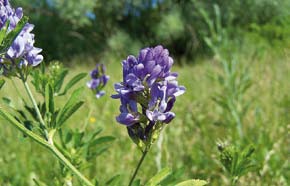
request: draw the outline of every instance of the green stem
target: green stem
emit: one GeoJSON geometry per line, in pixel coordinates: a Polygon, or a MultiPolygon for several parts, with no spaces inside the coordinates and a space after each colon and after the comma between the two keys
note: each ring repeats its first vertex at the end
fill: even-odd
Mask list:
{"type": "Polygon", "coordinates": [[[237,185],[238,177],[234,176],[232,176],[231,179],[231,186],[236,186],[237,185]]]}
{"type": "Polygon", "coordinates": [[[162,167],[161,163],[162,159],[162,149],[163,145],[162,147],[163,139],[163,129],[160,133],[158,140],[156,146],[157,144],[157,149],[158,149],[155,160],[157,169],[159,170],[157,171],[160,171],[162,167]]]}
{"type": "Polygon", "coordinates": [[[23,125],[16,120],[12,115],[5,111],[4,110],[4,109],[0,107],[0,116],[1,116],[12,124],[19,130],[39,144],[47,148],[49,148],[49,143],[38,135],[29,130],[23,125]]]}
{"type": "Polygon", "coordinates": [[[90,118],[92,114],[92,109],[90,106],[90,108],[87,119],[86,119],[85,123],[82,128],[82,131],[85,131],[88,125],[90,118]]]}
{"type": "Polygon", "coordinates": [[[1,116],[12,124],[19,130],[36,142],[51,151],[67,168],[73,172],[73,174],[77,176],[78,178],[84,185],[89,186],[94,186],[91,182],[78,171],[74,166],[54,145],[49,143],[45,140],[31,131],[26,128],[13,117],[12,115],[5,111],[0,106],[0,116],[1,116]]]}
{"type": "Polygon", "coordinates": [[[48,134],[46,128],[45,123],[43,119],[39,109],[37,103],[34,98],[27,82],[22,78],[22,81],[24,85],[26,91],[33,105],[39,120],[40,121],[40,125],[41,129],[43,129],[45,133],[45,135],[44,133],[46,139],[48,139],[48,134]]]}
{"type": "Polygon", "coordinates": [[[84,177],[82,173],[78,171],[76,167],[73,165],[71,163],[55,146],[51,145],[50,144],[50,148],[49,148],[52,153],[68,168],[73,172],[73,174],[77,176],[81,182],[83,182],[85,185],[90,186],[95,186],[85,177],[84,177]]]}
{"type": "Polygon", "coordinates": [[[236,107],[233,107],[232,112],[231,110],[232,114],[233,118],[234,118],[236,125],[238,134],[241,140],[243,138],[243,134],[242,125],[240,114],[238,112],[236,107]]]}
{"type": "Polygon", "coordinates": [[[148,152],[148,150],[145,150],[142,155],[141,159],[140,159],[138,164],[130,181],[128,186],[131,186],[138,172],[140,167],[142,166],[140,165],[144,162],[143,161],[145,158],[148,152]]]}

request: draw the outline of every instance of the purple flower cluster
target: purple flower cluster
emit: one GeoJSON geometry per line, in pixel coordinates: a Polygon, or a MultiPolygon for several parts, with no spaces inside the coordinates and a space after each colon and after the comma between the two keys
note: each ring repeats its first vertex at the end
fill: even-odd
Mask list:
{"type": "Polygon", "coordinates": [[[121,103],[120,110],[121,114],[115,119],[120,123],[126,125],[130,136],[134,136],[144,140],[149,137],[150,139],[150,134],[155,127],[160,128],[164,122],[167,124],[176,116],[171,110],[172,109],[177,97],[185,92],[185,87],[178,85],[177,78],[178,74],[170,71],[173,64],[173,59],[169,56],[169,52],[161,46],[157,46],[154,48],[146,48],[141,50],[138,57],[128,56],[127,60],[124,60],[122,64],[123,68],[123,82],[115,84],[115,89],[118,94],[112,96],[111,98],[120,99],[121,103]]]}
{"type": "Polygon", "coordinates": [[[97,64],[95,69],[91,71],[90,75],[92,79],[88,82],[87,81],[87,86],[91,89],[93,90],[96,95],[97,99],[98,98],[102,97],[105,93],[106,92],[102,90],[107,83],[109,79],[109,76],[105,75],[106,68],[105,67],[103,64],[97,64]]]}
{"type": "Polygon", "coordinates": [[[15,10],[11,7],[8,0],[0,0],[0,29],[2,29],[5,25],[8,20],[11,22],[9,22],[8,31],[9,31],[13,30],[16,26],[19,21],[23,16],[23,12],[21,7],[20,7],[15,10]]]}
{"type": "MultiPolygon", "coordinates": [[[[12,69],[18,67],[20,70],[24,65],[24,67],[31,66],[36,66],[43,61],[43,56],[39,54],[42,50],[42,49],[33,46],[35,41],[34,36],[31,32],[35,26],[31,24],[27,23],[26,24],[21,31],[12,44],[7,50],[5,56],[1,56],[0,65],[4,70],[8,71],[12,69]],[[9,61],[8,66],[5,62],[9,61]]],[[[0,29],[3,29],[9,20],[8,32],[12,31],[23,16],[22,8],[18,8],[15,10],[12,8],[8,0],[0,0],[0,29]]]]}

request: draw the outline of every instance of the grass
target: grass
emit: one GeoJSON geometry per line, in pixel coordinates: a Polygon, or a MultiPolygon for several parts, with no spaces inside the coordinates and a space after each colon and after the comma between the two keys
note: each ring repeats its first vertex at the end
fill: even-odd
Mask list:
{"type": "MultiPolygon", "coordinates": [[[[171,124],[166,127],[162,135],[164,140],[159,142],[159,146],[155,145],[145,160],[137,177],[147,180],[157,172],[160,167],[172,167],[176,172],[176,178],[180,181],[191,178],[207,179],[211,185],[229,185],[229,180],[218,160],[218,151],[216,145],[217,140],[226,140],[231,142],[231,134],[234,128],[222,122],[224,117],[221,108],[211,99],[214,95],[222,90],[218,83],[209,77],[221,72],[221,66],[214,61],[208,60],[192,65],[175,66],[174,70],[180,74],[179,83],[187,88],[186,93],[178,98],[174,110],[176,117],[171,124]]],[[[276,55],[269,53],[258,59],[251,59],[241,56],[239,60],[242,64],[250,66],[249,71],[253,84],[245,96],[246,100],[251,102],[250,108],[243,122],[243,128],[245,136],[244,143],[256,145],[255,159],[259,165],[259,169],[248,174],[241,179],[238,185],[248,185],[252,186],[267,185],[276,186],[289,185],[289,160],[288,155],[289,138],[287,138],[290,121],[290,88],[289,84],[290,76],[290,58],[289,51],[285,50],[282,54],[276,55]]],[[[108,73],[111,78],[106,89],[106,97],[99,100],[95,99],[89,90],[84,91],[83,98],[87,104],[65,124],[65,128],[81,128],[87,119],[89,123],[87,133],[99,127],[103,128],[103,135],[111,135],[116,137],[116,141],[112,143],[109,151],[96,158],[95,163],[83,172],[91,178],[97,177],[102,185],[114,175],[120,174],[125,186],[128,181],[141,155],[137,148],[131,141],[127,135],[126,129],[115,121],[115,116],[118,115],[119,101],[110,99],[109,96],[114,93],[113,83],[120,81],[121,76],[120,63],[121,59],[107,59],[108,73]]],[[[23,186],[34,185],[32,179],[36,178],[52,186],[56,184],[52,181],[59,176],[59,165],[54,157],[38,145],[26,138],[8,123],[0,119],[0,185],[6,186],[11,185],[23,186]]],[[[9,80],[0,93],[0,97],[5,96],[13,98],[15,106],[23,107],[20,97],[9,80]]],[[[71,77],[75,73],[89,71],[94,65],[78,65],[81,60],[77,60],[70,68],[71,77]]],[[[15,82],[17,88],[21,95],[24,90],[20,82],[15,82]]],[[[58,99],[58,106],[62,105],[65,101],[58,99]]]]}

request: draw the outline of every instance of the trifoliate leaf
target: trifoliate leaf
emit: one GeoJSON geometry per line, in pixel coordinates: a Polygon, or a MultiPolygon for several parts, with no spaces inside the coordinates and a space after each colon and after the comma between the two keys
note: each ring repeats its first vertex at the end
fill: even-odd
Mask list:
{"type": "Polygon", "coordinates": [[[207,184],[207,182],[203,180],[196,179],[192,179],[190,180],[184,181],[180,183],[179,183],[175,186],[203,186],[207,184]]]}
{"type": "Polygon", "coordinates": [[[163,169],[148,181],[145,186],[156,186],[163,180],[172,173],[172,170],[169,168],[167,167],[163,169]]]}

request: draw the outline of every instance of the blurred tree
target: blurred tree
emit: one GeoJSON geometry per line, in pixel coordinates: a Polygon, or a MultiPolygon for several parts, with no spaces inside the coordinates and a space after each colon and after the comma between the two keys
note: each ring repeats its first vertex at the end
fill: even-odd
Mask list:
{"type": "Polygon", "coordinates": [[[213,25],[219,25],[227,34],[225,38],[227,41],[245,37],[243,34],[249,32],[255,32],[260,37],[264,37],[270,41],[275,40],[285,41],[289,28],[288,23],[290,19],[290,0],[247,0],[243,1],[237,0],[167,0],[81,0],[16,0],[12,3],[23,7],[31,17],[31,22],[36,25],[35,32],[37,35],[37,44],[44,49],[44,54],[47,60],[69,58],[80,54],[84,55],[89,54],[97,55],[101,54],[105,51],[114,51],[118,50],[118,55],[128,52],[133,52],[137,47],[142,46],[155,45],[161,43],[171,50],[175,56],[185,56],[191,59],[198,55],[208,55],[211,50],[205,38],[211,37],[214,32],[219,33],[213,25]],[[216,6],[219,9],[220,15],[216,15],[216,6]],[[265,29],[267,34],[263,34],[265,29]]]}

